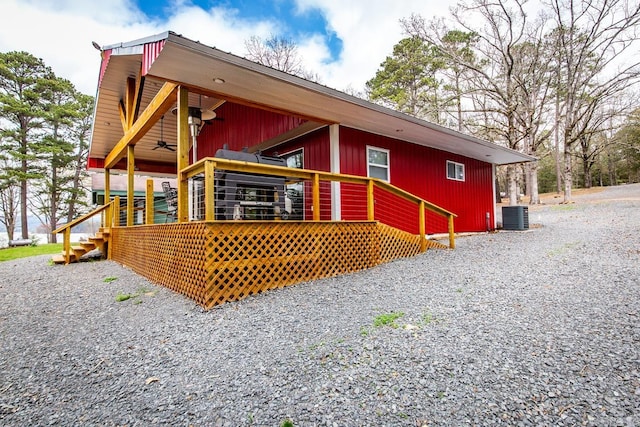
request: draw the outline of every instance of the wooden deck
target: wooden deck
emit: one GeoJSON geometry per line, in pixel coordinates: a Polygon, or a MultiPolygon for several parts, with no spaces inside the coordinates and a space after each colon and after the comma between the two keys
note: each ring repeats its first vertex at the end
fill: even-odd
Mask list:
{"type": "MultiPolygon", "coordinates": [[[[238,300],[268,290],[303,282],[362,270],[396,259],[415,255],[421,252],[421,238],[373,221],[355,222],[310,221],[302,222],[262,222],[244,221],[240,222],[194,222],[125,227],[114,227],[111,231],[111,258],[152,281],[189,297],[207,309],[226,302],[238,300]]],[[[434,241],[428,241],[428,247],[448,247],[434,241]]]]}

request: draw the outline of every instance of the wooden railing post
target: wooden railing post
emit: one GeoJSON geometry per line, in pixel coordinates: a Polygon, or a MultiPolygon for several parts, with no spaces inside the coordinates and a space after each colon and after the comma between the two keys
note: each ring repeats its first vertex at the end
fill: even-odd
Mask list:
{"type": "Polygon", "coordinates": [[[312,189],[312,194],[313,202],[312,200],[313,218],[314,221],[320,221],[320,193],[319,176],[318,172],[313,174],[312,189]]]}
{"type": "Polygon", "coordinates": [[[133,226],[134,222],[134,182],[135,164],[134,145],[129,145],[127,148],[127,218],[126,222],[127,226],[133,226]]]}
{"type": "Polygon", "coordinates": [[[153,179],[147,179],[146,183],[146,187],[145,216],[145,224],[154,224],[154,214],[155,210],[154,203],[154,183],[153,179]]]}
{"type": "Polygon", "coordinates": [[[121,197],[117,196],[114,198],[114,202],[112,212],[112,219],[110,227],[113,226],[120,226],[120,198],[121,197]]]}
{"type": "Polygon", "coordinates": [[[427,249],[426,235],[425,212],[425,204],[423,200],[421,200],[418,205],[419,211],[419,221],[420,245],[420,251],[423,252],[427,249]]]}
{"type": "Polygon", "coordinates": [[[69,264],[70,262],[70,256],[71,246],[70,242],[71,228],[67,227],[64,232],[63,245],[63,247],[65,255],[65,264],[69,264]]]}
{"type": "Polygon", "coordinates": [[[204,168],[205,168],[204,179],[205,215],[205,221],[214,221],[215,219],[215,173],[215,162],[211,161],[206,161],[204,168]]]}
{"type": "Polygon", "coordinates": [[[448,225],[449,241],[449,245],[450,249],[455,249],[454,227],[454,216],[452,215],[448,215],[448,225]]]}
{"type": "Polygon", "coordinates": [[[367,217],[368,221],[375,221],[374,193],[374,182],[371,178],[367,182],[367,217]]]}

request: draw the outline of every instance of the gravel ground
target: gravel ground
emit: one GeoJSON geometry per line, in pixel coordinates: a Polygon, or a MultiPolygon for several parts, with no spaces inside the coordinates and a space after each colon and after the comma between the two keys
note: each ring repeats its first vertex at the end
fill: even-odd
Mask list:
{"type": "Polygon", "coordinates": [[[525,232],[502,232],[459,237],[456,250],[434,250],[358,273],[276,290],[205,312],[186,298],[149,282],[116,263],[105,261],[58,266],[48,266],[46,256],[0,263],[0,425],[74,425],[279,426],[288,418],[296,426],[469,426],[474,425],[545,426],[640,426],[640,185],[628,185],[577,198],[575,204],[532,207],[529,212],[532,229],[525,232]],[[373,324],[401,313],[394,326],[373,324]],[[124,293],[140,295],[118,303],[116,296],[124,293]]]}

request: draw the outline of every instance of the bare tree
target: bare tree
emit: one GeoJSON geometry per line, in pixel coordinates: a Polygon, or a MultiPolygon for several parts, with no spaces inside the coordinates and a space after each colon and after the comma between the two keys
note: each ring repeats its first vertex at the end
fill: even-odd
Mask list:
{"type": "MultiPolygon", "coordinates": [[[[527,41],[527,15],[524,8],[525,0],[472,0],[466,3],[460,3],[452,12],[455,23],[463,28],[465,32],[476,34],[478,39],[474,49],[478,60],[470,61],[468,55],[463,55],[459,49],[451,49],[451,45],[444,42],[446,36],[450,31],[442,22],[434,21],[428,27],[422,17],[414,15],[409,19],[402,21],[405,31],[418,36],[439,47],[443,55],[453,62],[473,73],[473,83],[476,87],[475,93],[485,104],[483,113],[490,122],[478,121],[477,126],[489,126],[483,133],[496,133],[506,146],[513,149],[522,149],[523,135],[519,133],[516,113],[518,102],[515,49],[520,45],[527,41]],[[479,21],[485,25],[481,28],[476,27],[479,21]],[[487,116],[487,112],[494,113],[487,116]]],[[[517,173],[515,165],[509,165],[508,170],[508,185],[509,203],[513,205],[517,204],[517,173]]]]}
{"type": "MultiPolygon", "coordinates": [[[[515,66],[516,95],[518,98],[517,107],[515,112],[518,131],[523,137],[523,150],[528,154],[538,157],[546,155],[545,146],[552,134],[552,129],[549,125],[553,95],[553,71],[547,54],[549,46],[545,41],[543,20],[533,27],[533,32],[528,36],[529,41],[516,46],[514,50],[515,66]]],[[[530,204],[540,204],[538,188],[538,161],[525,164],[527,188],[530,199],[530,204]]]]}
{"type": "Polygon", "coordinates": [[[247,58],[260,64],[312,81],[316,82],[320,81],[319,76],[305,68],[298,51],[298,47],[292,39],[271,35],[268,39],[263,39],[257,36],[253,36],[245,41],[245,47],[247,51],[247,58]]]}
{"type": "Polygon", "coordinates": [[[640,65],[632,52],[638,48],[638,27],[640,23],[640,3],[626,0],[594,0],[586,2],[579,2],[568,0],[549,0],[547,3],[555,21],[555,29],[551,36],[557,38],[558,51],[557,56],[561,86],[563,93],[560,99],[564,113],[560,120],[564,150],[564,202],[571,202],[572,176],[572,148],[597,127],[597,112],[614,98],[638,83],[640,72],[640,65]],[[633,59],[630,63],[620,62],[623,54],[633,59]]]}

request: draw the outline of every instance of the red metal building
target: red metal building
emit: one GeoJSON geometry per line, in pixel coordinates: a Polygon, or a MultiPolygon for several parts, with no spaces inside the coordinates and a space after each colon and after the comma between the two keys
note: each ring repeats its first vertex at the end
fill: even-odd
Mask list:
{"type": "MultiPolygon", "coordinates": [[[[126,170],[125,151],[114,144],[124,137],[117,108],[124,98],[143,106],[149,105],[163,82],[181,82],[190,86],[189,105],[201,111],[203,121],[197,137],[196,157],[191,150],[189,162],[212,156],[221,147],[287,157],[291,166],[330,172],[379,178],[457,214],[456,231],[482,231],[495,228],[495,169],[497,165],[531,161],[532,157],[380,106],[315,83],[263,66],[190,40],[171,32],[167,32],[148,38],[104,47],[89,164],[94,169],[126,170]],[[129,87],[121,85],[128,80],[129,87]]],[[[177,173],[175,153],[157,148],[157,140],[175,141],[178,134],[175,114],[163,114],[136,142],[135,166],[139,171],[165,175],[177,173]]],[[[360,220],[366,217],[366,202],[361,191],[350,185],[324,183],[322,190],[322,219],[345,220],[360,220]]],[[[418,230],[418,219],[414,209],[408,211],[399,200],[392,208],[376,209],[376,217],[384,216],[385,223],[412,233],[418,230]]],[[[311,217],[311,204],[304,187],[299,187],[302,220],[311,217]]],[[[427,233],[446,232],[447,224],[436,218],[427,222],[427,233]]]]}

